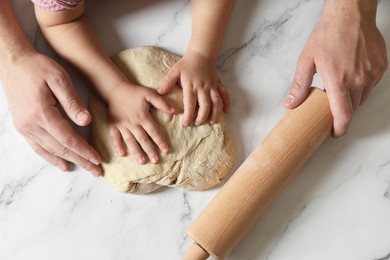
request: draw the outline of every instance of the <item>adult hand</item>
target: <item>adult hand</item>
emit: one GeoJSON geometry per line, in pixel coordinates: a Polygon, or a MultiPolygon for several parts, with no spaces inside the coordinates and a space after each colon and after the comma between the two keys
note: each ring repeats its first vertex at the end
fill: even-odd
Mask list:
{"type": "Polygon", "coordinates": [[[35,52],[30,55],[21,57],[14,61],[2,76],[14,124],[16,128],[24,137],[36,153],[52,164],[64,171],[68,171],[69,163],[67,162],[72,162],[91,172],[95,176],[101,175],[100,158],[99,154],[80,136],[76,132],[66,119],[62,115],[57,107],[58,103],[62,106],[67,115],[78,125],[83,126],[88,125],[92,117],[84,106],[74,90],[70,79],[66,72],[59,65],[49,58],[35,52]]]}
{"type": "Polygon", "coordinates": [[[303,102],[307,95],[313,79],[313,75],[317,72],[321,78],[328,95],[333,118],[333,137],[339,137],[346,134],[354,113],[360,104],[364,103],[384,73],[388,65],[385,42],[375,23],[377,1],[328,0],[321,20],[309,37],[298,59],[296,70],[289,94],[284,103],[287,108],[294,108],[303,102]]]}

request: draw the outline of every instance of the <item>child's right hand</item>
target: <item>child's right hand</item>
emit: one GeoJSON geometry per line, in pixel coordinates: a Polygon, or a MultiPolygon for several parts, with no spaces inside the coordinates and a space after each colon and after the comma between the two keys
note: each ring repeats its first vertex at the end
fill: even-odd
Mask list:
{"type": "Polygon", "coordinates": [[[112,94],[107,98],[109,117],[109,129],[113,144],[119,156],[124,156],[126,153],[126,146],[129,153],[137,160],[139,164],[146,164],[145,153],[152,163],[158,163],[159,157],[156,151],[156,145],[166,155],[169,151],[169,147],[164,137],[159,130],[149,111],[151,106],[155,107],[165,113],[172,114],[175,112],[174,108],[167,102],[154,90],[133,84],[129,82],[124,82],[114,90],[112,94]]]}

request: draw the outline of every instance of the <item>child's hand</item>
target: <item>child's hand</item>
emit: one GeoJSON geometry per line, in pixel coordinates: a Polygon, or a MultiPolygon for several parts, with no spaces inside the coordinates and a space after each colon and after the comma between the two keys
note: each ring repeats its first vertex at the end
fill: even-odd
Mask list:
{"type": "Polygon", "coordinates": [[[197,52],[188,50],[185,54],[171,69],[164,79],[157,91],[162,95],[167,93],[173,88],[176,83],[182,87],[183,91],[184,114],[183,121],[183,126],[190,126],[195,117],[194,125],[202,125],[207,120],[212,124],[217,122],[221,114],[221,110],[227,113],[230,106],[230,98],[227,91],[221,82],[216,70],[214,62],[210,59],[197,52]]]}
{"type": "Polygon", "coordinates": [[[141,164],[145,164],[146,160],[144,156],[146,154],[152,163],[158,163],[159,159],[155,145],[165,154],[169,152],[169,147],[164,137],[160,132],[149,111],[152,106],[166,113],[171,114],[175,112],[174,108],[169,105],[156,91],[126,82],[116,89],[107,100],[109,112],[109,124],[110,134],[115,148],[120,156],[125,156],[126,146],[130,154],[134,156],[137,161],[141,164]]]}

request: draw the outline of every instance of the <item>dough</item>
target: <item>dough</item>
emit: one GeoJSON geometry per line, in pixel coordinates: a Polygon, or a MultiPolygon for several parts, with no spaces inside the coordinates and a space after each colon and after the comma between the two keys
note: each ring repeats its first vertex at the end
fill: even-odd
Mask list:
{"type": "MultiPolygon", "coordinates": [[[[182,127],[183,110],[182,91],[180,87],[176,86],[164,97],[176,108],[177,114],[169,115],[152,108],[151,113],[169,144],[170,152],[166,155],[160,154],[160,164],[149,163],[140,166],[131,155],[124,157],[118,157],[112,145],[107,126],[107,105],[95,95],[90,98],[90,108],[93,118],[91,125],[91,144],[95,147],[102,157],[102,166],[105,180],[118,190],[122,192],[137,193],[147,193],[157,189],[162,186],[179,187],[189,190],[200,190],[209,188],[219,183],[226,176],[234,161],[235,153],[232,139],[226,128],[222,116],[218,123],[213,125],[206,124],[196,127],[182,127]]],[[[141,47],[126,50],[112,57],[113,61],[131,81],[143,86],[156,89],[173,64],[180,58],[175,55],[154,47],[141,47]]]]}

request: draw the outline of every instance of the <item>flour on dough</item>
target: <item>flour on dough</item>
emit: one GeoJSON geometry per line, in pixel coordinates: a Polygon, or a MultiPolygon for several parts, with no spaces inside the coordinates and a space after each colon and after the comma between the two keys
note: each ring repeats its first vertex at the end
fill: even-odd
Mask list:
{"type": "MultiPolygon", "coordinates": [[[[169,115],[152,108],[151,113],[158,125],[161,132],[165,135],[171,151],[166,155],[160,154],[160,164],[148,163],[140,166],[131,155],[124,157],[118,157],[112,145],[107,126],[107,105],[95,95],[90,98],[90,108],[93,118],[91,125],[91,144],[95,147],[102,157],[102,166],[105,180],[119,191],[139,194],[151,192],[162,186],[179,187],[188,190],[200,190],[209,188],[219,183],[227,174],[232,165],[235,155],[232,139],[226,127],[222,116],[218,123],[213,125],[206,124],[184,128],[182,125],[183,111],[182,90],[176,85],[171,92],[164,97],[175,107],[177,114],[169,115]]],[[[126,50],[112,57],[113,61],[130,81],[146,87],[156,89],[169,70],[177,61],[179,57],[175,55],[154,47],[141,47],[126,50]]]]}

